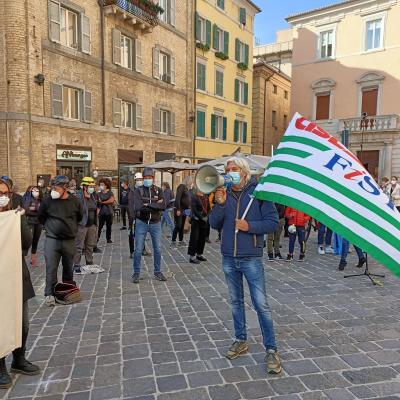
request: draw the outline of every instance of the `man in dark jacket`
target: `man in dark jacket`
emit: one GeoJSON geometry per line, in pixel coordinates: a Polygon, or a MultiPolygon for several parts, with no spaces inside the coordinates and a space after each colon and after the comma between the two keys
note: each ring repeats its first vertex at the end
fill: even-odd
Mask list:
{"type": "MultiPolygon", "coordinates": [[[[19,373],[27,375],[35,375],[40,373],[39,367],[31,363],[25,358],[27,338],[29,331],[29,317],[28,300],[34,297],[35,293],[32,284],[29,271],[26,264],[24,256],[26,255],[31,245],[32,239],[32,235],[22,208],[17,206],[16,209],[20,210],[21,214],[21,234],[22,256],[22,286],[23,294],[22,321],[22,338],[21,347],[13,351],[13,360],[11,366],[11,371],[15,373],[19,373]]],[[[12,192],[10,182],[0,179],[0,212],[8,211],[14,208],[11,201],[12,192]]],[[[5,356],[0,359],[0,389],[5,389],[11,386],[12,381],[6,367],[5,356]]],[[[7,262],[7,260],[1,260],[1,262],[7,262]]]]}
{"type": "Polygon", "coordinates": [[[121,230],[126,230],[127,226],[126,222],[128,216],[128,224],[130,224],[131,219],[129,211],[129,195],[131,190],[129,187],[129,182],[124,180],[121,184],[120,195],[120,205],[123,227],[122,225],[121,230]]]}
{"type": "Polygon", "coordinates": [[[135,244],[132,281],[139,284],[140,276],[142,251],[147,233],[150,233],[153,248],[154,260],[154,278],[161,281],[167,281],[161,271],[161,216],[165,206],[164,198],[162,189],[154,185],[154,169],[146,167],[143,173],[143,186],[135,188],[133,196],[136,222],[135,229],[135,244]]]}
{"type": "Polygon", "coordinates": [[[245,217],[243,215],[247,207],[252,200],[252,194],[257,184],[256,180],[252,180],[249,165],[245,159],[234,157],[227,161],[226,172],[233,180],[233,186],[226,191],[222,188],[217,189],[215,197],[217,203],[211,212],[209,218],[211,227],[215,229],[222,229],[221,251],[222,255],[222,264],[230,295],[236,339],[228,351],[227,358],[233,359],[248,351],[245,315],[243,281],[243,275],[247,281],[253,305],[257,313],[266,352],[267,369],[269,373],[278,373],[282,370],[276,344],[271,313],[267,300],[264,270],[262,258],[263,254],[264,235],[275,231],[278,225],[278,216],[273,203],[254,199],[245,217]]]}
{"type": "Polygon", "coordinates": [[[178,186],[176,193],[174,207],[174,224],[175,226],[172,237],[172,247],[175,247],[177,236],[179,240],[179,245],[185,246],[186,244],[183,239],[184,237],[184,228],[186,217],[185,210],[190,209],[191,203],[191,197],[189,193],[189,187],[192,182],[192,178],[188,176],[183,183],[178,186]]]}
{"type": "Polygon", "coordinates": [[[77,197],[68,193],[68,187],[69,179],[65,176],[56,176],[52,182],[52,188],[50,196],[46,197],[40,205],[39,214],[39,222],[45,226],[46,235],[46,239],[44,251],[46,266],[46,285],[45,289],[46,305],[50,307],[55,305],[54,288],[57,283],[57,278],[58,266],[61,259],[63,267],[62,282],[67,283],[76,284],[73,280],[73,262],[75,254],[75,241],[78,231],[78,225],[83,217],[83,209],[77,197]]]}

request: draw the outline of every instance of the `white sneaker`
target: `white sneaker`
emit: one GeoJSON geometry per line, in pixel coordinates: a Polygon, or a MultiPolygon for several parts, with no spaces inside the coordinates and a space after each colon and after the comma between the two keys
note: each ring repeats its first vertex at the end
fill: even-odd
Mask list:
{"type": "Polygon", "coordinates": [[[56,305],[55,297],[51,295],[45,297],[45,303],[48,307],[52,307],[56,305]]]}
{"type": "Polygon", "coordinates": [[[325,253],[328,254],[334,254],[334,250],[332,246],[327,246],[325,249],[325,253]]]}
{"type": "Polygon", "coordinates": [[[325,253],[324,247],[323,246],[319,246],[318,248],[318,252],[320,255],[324,255],[325,253]]]}

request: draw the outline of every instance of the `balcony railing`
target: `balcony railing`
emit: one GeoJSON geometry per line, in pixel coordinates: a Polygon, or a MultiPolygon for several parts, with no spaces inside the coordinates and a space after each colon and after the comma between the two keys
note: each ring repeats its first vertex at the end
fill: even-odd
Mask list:
{"type": "Polygon", "coordinates": [[[357,118],[345,119],[340,120],[340,130],[347,129],[351,132],[363,132],[388,131],[400,129],[400,115],[378,115],[380,116],[361,117],[357,118]]]}
{"type": "Polygon", "coordinates": [[[293,41],[286,41],[288,42],[274,43],[257,46],[254,47],[254,57],[261,57],[266,55],[277,54],[288,52],[292,52],[293,50],[293,41]]]}
{"type": "Polygon", "coordinates": [[[139,0],[104,0],[105,14],[113,14],[120,18],[129,22],[135,26],[150,32],[152,28],[158,25],[160,11],[155,10],[156,4],[152,4],[151,0],[148,0],[148,5],[146,1],[139,0]]]}

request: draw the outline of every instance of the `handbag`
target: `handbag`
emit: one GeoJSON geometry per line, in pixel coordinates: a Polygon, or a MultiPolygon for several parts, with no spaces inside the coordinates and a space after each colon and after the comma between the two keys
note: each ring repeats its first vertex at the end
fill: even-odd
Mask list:
{"type": "Polygon", "coordinates": [[[185,234],[189,233],[191,229],[191,224],[190,217],[187,217],[185,221],[184,227],[183,230],[185,234]]]}
{"type": "Polygon", "coordinates": [[[69,283],[60,282],[55,285],[54,291],[54,295],[57,303],[66,305],[76,303],[81,301],[81,295],[80,290],[75,284],[69,283]]]}

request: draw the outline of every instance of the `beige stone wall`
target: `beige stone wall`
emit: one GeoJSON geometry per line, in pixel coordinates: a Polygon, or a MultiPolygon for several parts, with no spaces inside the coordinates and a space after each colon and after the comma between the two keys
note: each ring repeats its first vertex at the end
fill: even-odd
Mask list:
{"type": "MultiPolygon", "coordinates": [[[[48,0],[31,0],[26,9],[23,2],[11,2],[0,15],[0,62],[5,68],[0,68],[0,91],[4,94],[4,85],[9,79],[8,90],[9,96],[0,96],[0,172],[10,174],[23,187],[27,186],[38,173],[56,174],[56,145],[65,145],[92,148],[92,166],[101,169],[114,170],[118,168],[118,149],[138,150],[143,152],[144,161],[154,162],[155,152],[175,153],[180,156],[192,156],[194,125],[187,116],[194,110],[193,68],[194,50],[192,14],[192,2],[188,0],[176,0],[176,28],[162,24],[154,28],[153,32],[146,34],[114,16],[105,16],[105,125],[102,127],[102,92],[100,10],[96,0],[85,0],[75,1],[90,19],[91,33],[91,55],[50,42],[48,32],[48,0]],[[72,82],[92,92],[92,122],[88,123],[59,120],[52,118],[51,101],[51,82],[72,82]],[[112,30],[115,26],[128,35],[139,38],[142,43],[143,67],[141,74],[115,65],[112,61],[112,30]],[[143,131],[113,127],[112,101],[114,97],[139,102],[143,109],[143,131]],[[152,77],[152,48],[156,45],[171,49],[176,59],[176,85],[165,84],[152,77]],[[176,134],[172,136],[154,134],[152,124],[152,108],[161,105],[167,106],[176,116],[176,134]],[[11,171],[7,170],[6,119],[10,140],[11,171]],[[34,76],[40,73],[45,76],[44,85],[40,86],[34,82],[34,76]],[[7,76],[3,79],[2,71],[6,71],[7,76]],[[3,39],[7,31],[7,42],[3,39]]],[[[3,11],[3,1],[0,1],[0,11],[3,11]]]]}

